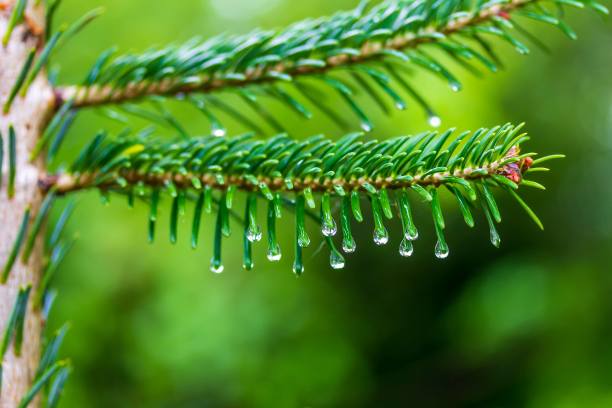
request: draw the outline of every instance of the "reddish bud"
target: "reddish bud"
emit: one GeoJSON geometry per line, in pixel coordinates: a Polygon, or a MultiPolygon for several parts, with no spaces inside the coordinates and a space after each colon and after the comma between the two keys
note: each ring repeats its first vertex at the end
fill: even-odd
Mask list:
{"type": "MultiPolygon", "coordinates": [[[[515,162],[507,164],[500,169],[497,173],[503,176],[515,183],[519,185],[522,180],[522,175],[533,163],[533,159],[530,157],[526,157],[519,162],[515,162]]],[[[512,146],[509,150],[505,157],[510,158],[518,156],[520,153],[520,148],[517,146],[512,146]]]]}
{"type": "Polygon", "coordinates": [[[521,170],[522,172],[526,172],[533,164],[533,158],[529,157],[527,157],[523,159],[521,163],[521,170]]]}

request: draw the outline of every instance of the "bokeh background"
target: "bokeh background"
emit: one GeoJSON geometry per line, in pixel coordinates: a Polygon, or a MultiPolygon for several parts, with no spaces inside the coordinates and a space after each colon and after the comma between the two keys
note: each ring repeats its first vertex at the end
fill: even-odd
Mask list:
{"type": "MultiPolygon", "coordinates": [[[[550,46],[550,55],[536,49],[526,58],[501,45],[506,70],[477,79],[455,66],[465,90],[455,95],[443,81],[418,72],[413,81],[437,109],[445,125],[466,129],[524,120],[533,139],[529,150],[568,154],[568,159],[552,163],[553,172],[537,177],[549,187],[547,192],[529,191],[524,194],[547,226],[541,233],[509,197],[499,198],[504,218],[501,249],[491,247],[484,218],[473,231],[465,227],[453,201],[445,199],[451,255],[447,260],[435,259],[432,219],[422,206],[417,212],[421,235],[412,258],[399,257],[399,221],[390,224],[392,241],[383,248],[371,243],[371,224],[355,226],[359,248],[342,271],[329,269],[326,251],[307,250],[306,274],[298,279],[292,273],[292,222],[280,231],[285,256],[280,264],[267,263],[263,242],[255,247],[255,271],[241,270],[241,239],[237,233],[224,244],[225,272],[219,276],[209,272],[213,217],[205,219],[202,246],[194,252],[188,246],[189,219],[182,220],[179,244],[173,247],[161,232],[155,245],[146,244],[146,206],[130,210],[120,197],[104,207],[95,193],[80,195],[78,208],[67,233],[80,237],[54,282],[60,293],[49,325],[52,330],[68,320],[73,325],[61,353],[71,358],[75,368],[65,392],[63,407],[612,407],[612,238],[612,190],[608,171],[612,158],[612,23],[591,12],[572,12],[569,20],[580,35],[576,43],[551,28],[539,26],[533,32],[550,46]]],[[[355,6],[351,0],[179,0],[65,0],[56,21],[71,21],[92,7],[105,6],[107,13],[66,46],[54,61],[61,67],[60,82],[79,82],[100,52],[114,44],[125,51],[226,32],[242,34],[257,26],[269,28],[355,6]]],[[[371,105],[377,138],[421,131],[429,127],[422,111],[413,103],[409,109],[386,117],[371,105]]],[[[307,124],[285,108],[271,104],[270,109],[297,138],[322,131],[334,137],[342,133],[319,114],[307,124]]],[[[92,111],[80,115],[62,153],[69,158],[101,127],[117,127],[92,111]]],[[[191,130],[202,133],[207,129],[202,116],[185,106],[175,112],[191,130]]],[[[233,134],[245,129],[228,121],[233,134]]]]}

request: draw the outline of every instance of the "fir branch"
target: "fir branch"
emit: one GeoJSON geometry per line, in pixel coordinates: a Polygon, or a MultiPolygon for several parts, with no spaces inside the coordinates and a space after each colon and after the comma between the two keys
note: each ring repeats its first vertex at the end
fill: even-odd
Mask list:
{"type": "MultiPolygon", "coordinates": [[[[302,21],[278,32],[256,31],[247,35],[232,37],[220,36],[206,42],[192,41],[186,44],[147,52],[140,55],[127,54],[117,57],[110,63],[111,53],[104,53],[95,64],[82,85],[57,88],[58,104],[74,98],[75,107],[123,102],[153,95],[171,95],[189,93],[209,93],[220,90],[242,88],[253,85],[289,82],[304,76],[325,77],[330,71],[385,59],[398,58],[418,65],[448,79],[453,89],[458,90],[459,84],[445,68],[432,58],[420,51],[419,45],[436,43],[455,59],[469,65],[468,60],[476,58],[493,70],[497,68],[495,56],[487,46],[484,51],[492,57],[487,57],[463,39],[472,39],[483,46],[482,34],[489,34],[504,39],[523,53],[529,50],[510,32],[513,27],[511,13],[520,11],[523,17],[555,25],[569,35],[570,31],[566,24],[541,7],[541,3],[582,7],[589,6],[603,13],[608,12],[604,7],[592,1],[538,0],[512,0],[488,2],[476,2],[461,0],[447,0],[442,8],[439,1],[423,0],[390,0],[369,9],[363,4],[353,11],[339,13],[329,18],[302,21]]],[[[370,75],[384,91],[395,98],[392,91],[380,76],[370,75]]]]}
{"type": "MultiPolygon", "coordinates": [[[[222,138],[211,136],[169,141],[148,136],[105,141],[102,134],[85,147],[71,167],[72,172],[47,176],[39,181],[43,190],[54,189],[58,195],[90,188],[113,189],[143,184],[152,187],[163,187],[171,184],[180,189],[209,187],[225,191],[230,185],[246,191],[259,191],[263,183],[271,191],[297,191],[308,189],[312,192],[337,193],[337,189],[369,191],[382,188],[400,189],[415,186],[438,186],[450,178],[454,184],[456,179],[476,180],[504,174],[520,183],[520,168],[511,169],[513,158],[518,157],[518,146],[508,146],[523,126],[507,125],[473,132],[471,144],[465,154],[481,154],[466,161],[465,157],[451,156],[449,151],[444,152],[441,145],[452,135],[453,129],[443,133],[426,132],[416,136],[404,136],[381,141],[372,140],[364,141],[361,133],[352,133],[335,142],[318,135],[300,142],[282,134],[263,142],[249,134],[234,138],[222,138]],[[485,150],[478,148],[483,138],[490,143],[493,137],[500,143],[485,150]]],[[[468,136],[467,132],[454,139],[453,149],[468,136]]],[[[529,138],[521,133],[521,142],[529,138]]]]}
{"type": "MultiPolygon", "coordinates": [[[[283,196],[295,204],[299,247],[307,246],[310,241],[303,226],[305,206],[315,208],[315,193],[321,197],[321,231],[325,237],[332,237],[337,231],[331,200],[350,198],[350,205],[357,220],[363,220],[358,197],[369,197],[375,224],[375,242],[380,245],[390,240],[383,221],[393,217],[391,192],[396,192],[395,197],[404,229],[401,254],[412,254],[410,241],[418,236],[411,215],[406,192],[412,191],[425,200],[431,202],[439,244],[437,254],[441,257],[448,253],[443,234],[444,223],[437,191],[445,187],[459,200],[467,225],[473,226],[470,210],[473,203],[480,202],[488,215],[490,210],[496,222],[502,221],[490,188],[517,190],[523,183],[523,174],[529,170],[535,153],[520,153],[520,145],[530,138],[520,131],[522,126],[507,125],[454,135],[453,129],[443,133],[427,132],[414,136],[403,136],[381,141],[363,140],[361,133],[350,134],[335,142],[318,135],[301,142],[282,134],[264,141],[248,135],[232,138],[208,136],[169,141],[146,135],[123,136],[109,140],[101,133],[85,148],[69,168],[71,172],[48,176],[39,181],[43,190],[53,189],[56,194],[66,194],[88,189],[98,189],[107,200],[109,192],[127,195],[131,203],[135,194],[148,202],[151,208],[148,227],[154,232],[161,192],[166,192],[173,200],[170,227],[171,242],[177,242],[177,218],[185,212],[186,201],[195,201],[192,244],[197,245],[201,214],[210,212],[214,191],[219,191],[218,234],[229,236],[228,195],[236,190],[244,191],[249,196],[245,219],[245,268],[252,268],[251,242],[259,241],[262,234],[257,222],[255,199],[259,196],[269,203],[268,236],[269,252],[272,260],[277,260],[279,253],[274,224],[283,196]]],[[[344,252],[354,251],[354,241],[350,232],[346,202],[343,206],[342,223],[344,252]]],[[[216,250],[212,264],[215,271],[223,270],[220,255],[221,236],[215,236],[216,250]]],[[[343,265],[332,242],[328,242],[335,266],[343,265]]],[[[296,251],[297,270],[302,270],[301,253],[296,251]]],[[[524,202],[514,193],[522,207],[524,202]]]]}
{"type": "MultiPolygon", "coordinates": [[[[191,189],[195,183],[218,190],[225,190],[232,185],[242,191],[258,191],[262,183],[271,191],[299,191],[308,189],[312,192],[323,193],[334,193],[338,188],[368,192],[367,186],[371,186],[375,189],[387,188],[394,189],[410,188],[416,185],[424,187],[433,185],[437,187],[450,177],[455,177],[470,181],[489,178],[493,175],[500,174],[506,171],[506,167],[497,162],[480,167],[467,167],[461,170],[436,172],[425,176],[420,173],[414,176],[391,176],[382,178],[358,177],[349,179],[305,176],[304,178],[290,178],[267,176],[239,175],[223,176],[223,170],[201,174],[195,172],[179,173],[170,172],[146,173],[125,169],[112,176],[98,172],[87,172],[75,175],[67,173],[59,175],[47,175],[39,180],[39,184],[42,190],[47,191],[51,188],[56,188],[59,195],[93,188],[115,190],[123,185],[128,186],[145,185],[149,187],[163,188],[171,184],[179,189],[191,189]]],[[[321,169],[315,168],[317,174],[321,169]]],[[[318,162],[320,158],[312,160],[318,162]]]]}

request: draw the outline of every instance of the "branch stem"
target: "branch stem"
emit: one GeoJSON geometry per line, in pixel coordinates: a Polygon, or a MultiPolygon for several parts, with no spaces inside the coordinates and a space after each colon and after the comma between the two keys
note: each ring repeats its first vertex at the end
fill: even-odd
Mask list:
{"type": "MultiPolygon", "coordinates": [[[[54,175],[47,175],[39,179],[39,187],[44,193],[52,189],[57,194],[66,194],[94,188],[103,190],[117,188],[121,188],[117,181],[119,177],[126,181],[129,185],[134,186],[141,183],[149,187],[162,187],[171,182],[178,188],[193,188],[193,179],[197,178],[203,186],[207,186],[219,190],[226,190],[230,186],[234,186],[241,190],[248,191],[258,190],[258,184],[253,184],[252,179],[239,175],[234,175],[221,177],[217,174],[205,174],[201,175],[187,174],[145,174],[130,170],[120,172],[117,176],[100,182],[96,181],[98,175],[94,173],[87,173],[79,175],[66,174],[54,175]]],[[[417,185],[424,186],[438,186],[444,183],[446,177],[452,176],[468,180],[486,179],[496,174],[500,174],[504,167],[495,162],[483,167],[473,168],[467,168],[450,172],[437,173],[426,176],[415,175],[410,180],[391,177],[373,179],[364,177],[347,180],[341,178],[333,179],[309,178],[299,179],[291,179],[292,189],[287,188],[286,179],[280,178],[261,177],[257,179],[259,183],[265,183],[271,191],[302,191],[308,188],[314,192],[335,192],[335,186],[339,186],[348,191],[368,191],[364,186],[369,185],[379,189],[385,188],[393,190],[407,188],[417,185]]]]}

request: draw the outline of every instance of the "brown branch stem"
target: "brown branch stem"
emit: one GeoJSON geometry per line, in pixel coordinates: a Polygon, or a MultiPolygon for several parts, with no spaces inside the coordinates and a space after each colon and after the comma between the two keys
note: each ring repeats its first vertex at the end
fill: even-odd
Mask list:
{"type": "MultiPolygon", "coordinates": [[[[141,183],[149,187],[162,187],[171,182],[179,189],[192,188],[192,179],[197,178],[203,186],[208,186],[214,189],[225,190],[230,186],[234,186],[242,190],[251,191],[259,189],[247,177],[240,175],[223,176],[221,181],[218,174],[205,174],[201,175],[185,174],[144,174],[133,170],[121,171],[117,176],[101,182],[96,182],[97,174],[93,173],[86,173],[79,175],[66,174],[54,175],[47,175],[39,179],[39,188],[45,192],[53,189],[58,194],[66,194],[94,188],[105,190],[106,189],[121,188],[117,181],[119,176],[132,186],[141,183]]],[[[258,177],[258,181],[266,184],[271,191],[302,191],[309,187],[313,192],[335,192],[334,186],[340,186],[349,191],[358,190],[367,191],[364,186],[368,184],[378,189],[397,189],[408,188],[414,185],[427,186],[438,186],[444,183],[446,177],[452,176],[468,180],[484,179],[496,174],[504,175],[505,167],[495,162],[483,167],[462,169],[452,172],[436,173],[428,176],[414,175],[411,180],[398,180],[393,177],[383,177],[373,178],[361,177],[348,180],[339,178],[335,179],[325,179],[313,177],[291,179],[294,189],[288,189],[284,178],[258,177]]]]}

